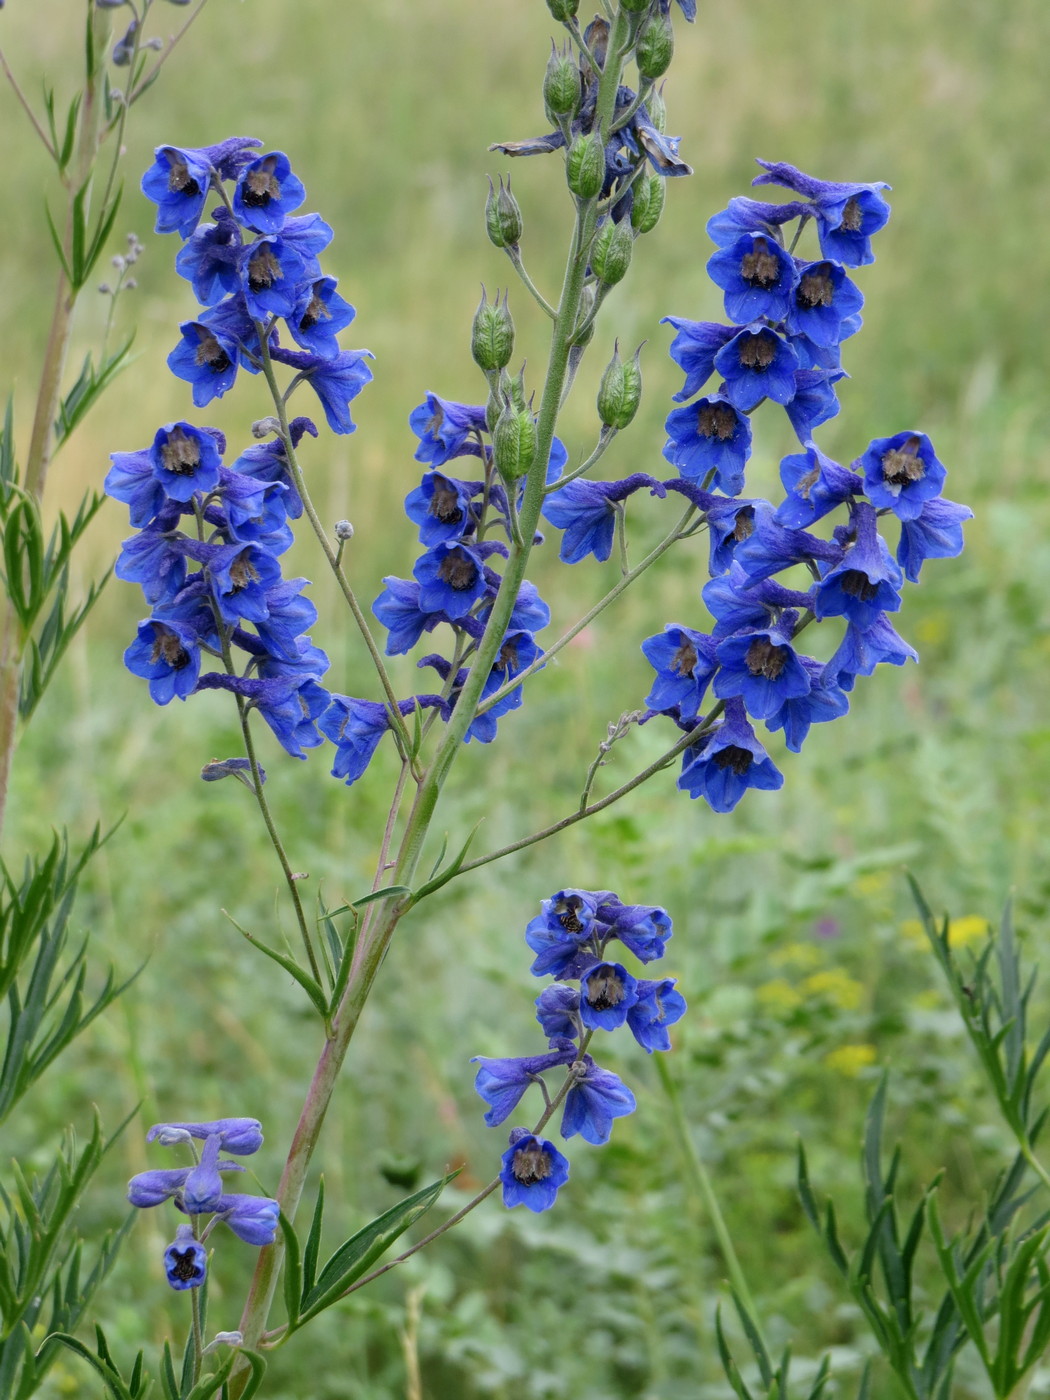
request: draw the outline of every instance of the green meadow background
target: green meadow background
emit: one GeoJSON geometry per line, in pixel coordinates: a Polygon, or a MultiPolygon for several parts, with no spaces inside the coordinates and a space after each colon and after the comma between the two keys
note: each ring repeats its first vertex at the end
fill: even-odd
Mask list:
{"type": "MultiPolygon", "coordinates": [[[[910,1192],[943,1167],[946,1218],[961,1225],[1011,1152],[914,920],[905,867],[973,947],[1012,891],[1028,958],[1047,949],[1050,620],[1046,318],[1050,257],[1045,74],[1050,12],[1041,0],[996,5],[970,0],[702,0],[697,24],[676,23],[678,50],[664,96],[694,178],[669,183],[666,213],[605,309],[559,431],[578,462],[595,438],[594,387],[613,346],[645,342],[643,408],[602,464],[603,475],[662,471],[663,419],[681,382],[660,317],[720,318],[720,296],[705,278],[707,217],[750,184],[754,156],[788,161],[828,179],[889,181],[894,215],[857,279],[867,296],[864,333],[846,345],[841,415],[819,431],[823,451],[848,462],[875,436],[920,427],[949,467],[948,495],[974,506],[963,558],[929,565],[897,623],[922,660],[859,683],[848,719],[814,729],[801,756],[783,755],[785,786],[719,817],[657,778],[621,807],[438,893],[402,925],[353,1048],[320,1154],[332,1209],[332,1242],[455,1162],[465,1192],[493,1176],[506,1136],[483,1125],[469,1058],[541,1049],[522,929],[560,886],[615,888],[626,901],[665,904],[676,922],[667,962],[691,1004],[669,1061],[771,1339],[792,1344],[802,1372],[830,1347],[842,1395],[854,1395],[869,1338],[805,1222],[793,1191],[795,1139],[805,1137],[817,1191],[834,1190],[851,1240],[860,1233],[858,1149],[865,1108],[884,1069],[910,1192]]],[[[163,362],[194,302],[136,184],[156,144],[202,145],[241,132],[286,150],[336,237],[324,263],[359,312],[343,343],[375,351],[375,381],[354,405],[357,434],[308,444],[303,457],[323,517],[353,520],[350,577],[367,602],[385,573],[408,575],[417,547],[400,505],[420,476],[406,417],[427,391],[471,402],[485,390],[469,354],[469,323],[481,290],[505,286],[512,270],[483,234],[485,180],[512,167],[487,145],[545,131],[539,87],[553,26],[542,0],[211,0],[132,121],[114,253],[133,229],[147,245],[118,327],[136,330],[135,358],[56,463],[48,490],[52,512],[102,484],[110,452],[146,446],[159,424],[183,417],[220,426],[238,451],[268,404],[256,378],[199,414],[163,362]]],[[[93,1103],[112,1127],[142,1103],[80,1211],[86,1235],[122,1219],[125,1178],[163,1159],[142,1138],[157,1119],[249,1113],[263,1118],[268,1141],[253,1165],[261,1188],[273,1191],[320,1037],[289,979],[249,950],[222,911],[272,942],[291,925],[271,853],[248,794],[235,783],[202,785],[201,764],[239,752],[232,706],[215,693],[159,710],[120,661],[144,608],[137,588],[112,581],[30,728],[19,753],[3,855],[15,867],[60,824],[81,842],[96,822],[120,825],[86,878],[75,917],[91,938],[97,979],[108,961],[139,979],[27,1103],[4,1153],[46,1165],[66,1123],[86,1132],[93,1103]]],[[[332,1312],[271,1362],[274,1400],[716,1399],[727,1394],[712,1330],[725,1272],[702,1204],[690,1194],[654,1065],[616,1037],[603,1059],[635,1087],[640,1106],[604,1150],[571,1143],[572,1179],[555,1210],[535,1218],[490,1202],[432,1250],[332,1312]],[[418,1355],[423,1391],[408,1387],[405,1348],[418,1355]]],[[[702,627],[707,544],[701,538],[665,560],[539,677],[492,747],[471,744],[457,767],[435,826],[455,844],[481,819],[476,850],[494,848],[571,811],[608,722],[642,702],[650,680],[638,643],[670,620],[702,627]]],[[[298,764],[261,737],[269,793],[294,866],[333,904],[367,890],[395,764],[385,749],[353,791],[329,778],[325,750],[298,764]]],[[[2,381],[13,383],[18,438],[25,443],[53,292],[42,192],[58,197],[9,89],[3,88],[2,381]]],[[[165,1287],[158,1255],[173,1234],[173,1211],[141,1215],[99,1309],[122,1355],[185,1331],[189,1309],[165,1287]]],[[[83,5],[72,0],[10,0],[0,16],[0,42],[31,95],[45,72],[64,90],[75,80],[83,5]]],[[[571,216],[558,157],[512,162],[533,278],[555,295],[571,216]]],[[[364,653],[305,532],[289,566],[313,579],[332,690],[376,697],[364,653]]],[[[532,570],[560,632],[616,579],[615,563],[560,566],[552,539],[532,570]]],[[[235,1327],[253,1251],[217,1235],[210,1323],[235,1327]]],[[[760,412],[748,492],[769,495],[793,438],[782,413],[760,412]]],[[[77,589],[107,568],[128,528],[124,506],[104,508],[76,562],[77,589]]],[[[653,759],[668,737],[650,725],[616,747],[599,782],[613,786],[653,759]]],[[[525,293],[510,287],[530,383],[541,384],[546,324],[525,293]]],[[[70,370],[101,334],[105,298],[85,296],[70,370]]],[[[631,505],[636,553],[666,526],[667,503],[631,505]]],[[[94,1394],[72,1362],[52,1373],[50,1395],[94,1394]]],[[[392,665],[403,694],[418,684],[411,657],[392,665]]],[[[955,1393],[981,1397],[981,1380],[962,1364],[955,1393]]],[[[187,12],[155,4],[160,33],[187,12]]],[[[892,1378],[877,1368],[873,1394],[894,1396],[892,1378]]],[[[1050,1394],[1050,1367],[1029,1393],[1050,1394]]]]}

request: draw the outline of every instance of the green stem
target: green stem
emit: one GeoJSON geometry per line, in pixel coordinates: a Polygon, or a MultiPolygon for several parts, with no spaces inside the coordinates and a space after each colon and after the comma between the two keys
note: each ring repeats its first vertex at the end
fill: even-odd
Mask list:
{"type": "Polygon", "coordinates": [[[552,319],[556,319],[557,311],[550,304],[535,285],[527,271],[521,258],[518,245],[507,245],[505,250],[523,284],[533,297],[544,312],[552,319]]]}
{"type": "Polygon", "coordinates": [[[194,1354],[193,1358],[192,1377],[193,1385],[198,1381],[200,1374],[203,1350],[203,1332],[201,1318],[201,1303],[198,1289],[194,1287],[191,1291],[191,1306],[193,1349],[194,1354]]]}
{"type": "Polygon", "coordinates": [[[685,1162],[687,1177],[706,1208],[734,1291],[752,1318],[758,1336],[768,1354],[769,1350],[762,1332],[759,1316],[737,1256],[708,1173],[698,1152],[685,1117],[677,1087],[662,1056],[656,1056],[656,1066],[658,1075],[671,1107],[671,1117],[685,1162]]]}

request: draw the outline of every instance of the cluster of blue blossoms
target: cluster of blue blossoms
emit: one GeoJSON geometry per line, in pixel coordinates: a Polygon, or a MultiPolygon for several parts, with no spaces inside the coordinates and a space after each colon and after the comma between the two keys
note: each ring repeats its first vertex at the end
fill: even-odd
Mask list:
{"type": "Polygon", "coordinates": [[[812,724],[844,715],[857,675],[870,675],[882,661],[898,665],[917,654],[894,630],[887,615],[900,609],[903,579],[916,582],[925,559],[956,556],[962,549],[962,524],[973,512],[941,496],[946,472],[926,434],[909,429],[873,441],[849,468],[829,459],[812,440],[815,429],[840,411],[834,385],[842,377],[841,342],[859,330],[862,295],[845,270],[872,262],[870,239],[889,219],[881,185],[821,182],[788,165],[760,162],[766,169],[754,182],[784,185],[802,197],[778,204],[738,197],[709,221],[708,230],[718,248],[707,268],[722,292],[729,325],[666,317],[676,330],[670,353],[687,377],[676,401],[691,401],[668,416],[664,456],[679,471],[679,479],[661,483],[640,473],[619,482],[575,481],[548,497],[543,514],[563,531],[562,560],[610,557],[616,506],[635,490],[680,493],[698,508],[709,532],[711,580],[701,594],[715,625],[709,633],[672,623],[641,647],[657,675],[646,701],[650,713],[670,716],[686,734],[703,730],[685,751],[678,786],[723,813],[732,809],[748,788],[777,789],[784,780],[756,736],[750,719],[784,732],[788,749],[798,752],[812,724]],[[742,495],[751,445],[750,415],[766,398],[784,406],[802,447],[779,464],[786,497],[779,505],[742,495]],[[795,651],[794,640],[805,626],[829,617],[842,617],[847,625],[840,645],[826,664],[795,651]],[[813,260],[793,254],[805,224],[815,223],[821,255],[813,260]],[[824,539],[808,528],[840,508],[847,517],[824,539]],[[894,558],[878,527],[887,517],[900,525],[894,558]],[[775,577],[800,565],[809,573],[804,587],[788,586],[775,577]],[[705,720],[700,708],[709,688],[718,702],[705,720]],[[718,388],[695,397],[715,374],[718,388]],[[784,228],[793,222],[798,229],[788,244],[784,228]]]}
{"type": "Polygon", "coordinates": [[[687,1008],[673,978],[649,979],[636,977],[620,963],[606,959],[607,944],[617,939],[642,965],[661,959],[672,932],[670,916],[660,907],[625,905],[612,892],[565,889],[542,903],[542,913],[529,923],[524,936],[535,957],[530,970],[537,976],[558,978],[537,997],[537,1017],[550,1046],[545,1054],[503,1059],[482,1057],[474,1085],[489,1107],[484,1119],[491,1127],[501,1124],[513,1113],[531,1083],[540,1085],[547,1108],[536,1131],[512,1128],[500,1175],[505,1206],[524,1205],[537,1213],[550,1207],[569,1174],[569,1163],[551,1142],[537,1135],[559,1104],[564,1103],[560,1131],[565,1140],[578,1134],[595,1146],[608,1142],[613,1120],[631,1113],[636,1106],[632,1091],[612,1072],[599,1067],[586,1051],[597,1030],[614,1031],[626,1025],[647,1052],[671,1049],[667,1027],[680,1019],[687,1008]],[[553,1100],[542,1075],[557,1068],[567,1071],[561,1088],[553,1100]]]}
{"type": "Polygon", "coordinates": [[[169,1284],[178,1291],[200,1287],[208,1272],[205,1243],[216,1225],[223,1222],[244,1242],[259,1247],[273,1243],[280,1211],[277,1200],[246,1194],[227,1194],[220,1173],[246,1170],[240,1163],[221,1158],[222,1151],[240,1157],[254,1154],[264,1141],[258,1119],[230,1118],[204,1122],[179,1122],[154,1125],[147,1134],[147,1142],[157,1141],[166,1146],[204,1141],[199,1156],[195,1148],[193,1167],[148,1170],[130,1179],[127,1198],[135,1208],[151,1208],[169,1200],[195,1223],[179,1225],[175,1239],[164,1252],[164,1265],[169,1284]],[[211,1217],[201,1229],[200,1217],[211,1217]]]}

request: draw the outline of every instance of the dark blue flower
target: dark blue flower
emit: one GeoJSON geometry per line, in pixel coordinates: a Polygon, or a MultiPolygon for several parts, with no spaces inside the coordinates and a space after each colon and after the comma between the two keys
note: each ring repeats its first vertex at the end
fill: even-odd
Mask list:
{"type": "Polygon", "coordinates": [[[731,699],[726,701],[724,717],[711,732],[686,750],[683,756],[683,767],[677,785],[694,798],[703,796],[715,812],[724,813],[731,811],[748,789],[777,790],[783,786],[783,775],[775,768],[747,721],[742,700],[731,699]]]}
{"type": "Polygon", "coordinates": [[[912,519],[902,521],[900,538],[895,555],[909,581],[918,582],[922,562],[928,558],[950,558],[958,556],[963,548],[962,522],[973,517],[973,512],[967,506],[939,497],[925,502],[921,513],[912,519]]]}
{"type": "Polygon", "coordinates": [[[804,446],[811,438],[815,428],[837,415],[841,408],[832,385],[848,375],[842,369],[802,369],[795,374],[795,395],[785,406],[786,413],[799,440],[804,446]]]}
{"type": "Polygon", "coordinates": [[[862,631],[873,626],[881,613],[899,610],[901,606],[900,589],[903,582],[901,571],[892,558],[886,543],[879,534],[875,509],[864,501],[855,506],[851,523],[854,539],[839,563],[828,571],[817,583],[814,592],[813,610],[818,620],[830,616],[844,616],[862,631]]]}
{"type": "Polygon", "coordinates": [[[242,169],[238,177],[232,200],[233,213],[246,226],[262,234],[280,233],[288,215],[302,204],[306,192],[302,182],[292,173],[287,156],[283,152],[275,151],[253,160],[242,169]]]}
{"type": "Polygon", "coordinates": [[[572,1063],[576,1055],[576,1047],[570,1044],[541,1055],[511,1058],[473,1057],[472,1061],[481,1064],[475,1079],[475,1090],[490,1107],[483,1120],[490,1126],[498,1126],[514,1111],[528,1087],[539,1079],[544,1071],[572,1063]]]}
{"type": "Polygon", "coordinates": [[[149,448],[136,451],[110,454],[113,464],[104,481],[104,489],[109,496],[130,506],[130,524],[136,528],[145,527],[158,514],[167,498],[166,492],[154,473],[149,448]]]}
{"type": "Polygon", "coordinates": [[[243,1194],[230,1194],[220,1197],[216,1207],[216,1213],[243,1242],[259,1247],[272,1244],[276,1236],[280,1211],[279,1202],[274,1199],[243,1194]]]}
{"type": "Polygon", "coordinates": [[[889,437],[873,440],[863,455],[854,465],[863,472],[867,494],[875,507],[891,509],[902,521],[914,520],[921,514],[925,503],[940,494],[946,477],[946,469],[936,456],[931,442],[925,434],[908,430],[889,437]]]}
{"type": "Polygon", "coordinates": [[[850,268],[865,265],[875,260],[870,245],[871,236],[885,226],[890,214],[890,206],[877,191],[890,188],[885,182],[861,183],[827,182],[805,174],[789,164],[758,159],[758,163],[764,167],[764,173],[753,180],[753,185],[773,184],[788,188],[812,201],[811,208],[816,217],[821,250],[825,258],[837,260],[850,268]]]}
{"type": "Polygon", "coordinates": [[[420,606],[420,586],[418,582],[387,576],[382,581],[386,587],[372,605],[372,611],[389,632],[385,650],[388,655],[404,654],[411,650],[434,621],[435,614],[423,610],[420,606]]]}
{"type": "Polygon", "coordinates": [[[254,702],[260,714],[267,723],[280,743],[291,756],[305,760],[303,749],[318,747],[324,742],[316,724],[329,706],[331,695],[314,679],[295,675],[261,680],[257,683],[261,688],[254,702]]]}
{"type": "Polygon", "coordinates": [[[569,1162],[549,1141],[537,1137],[522,1128],[511,1129],[508,1148],[501,1158],[503,1164],[500,1175],[504,1205],[508,1207],[523,1205],[535,1212],[546,1210],[554,1204],[558,1189],[567,1182],[569,1174],[569,1162]]]}
{"type": "Polygon", "coordinates": [[[802,530],[788,530],[777,524],[771,506],[764,504],[756,507],[754,530],[746,540],[736,548],[734,558],[736,563],[740,564],[752,583],[767,579],[794,564],[819,560],[831,567],[837,565],[843,556],[840,546],[802,530]]]}
{"type": "MultiPolygon", "coordinates": [[[[337,751],[331,774],[351,785],[364,774],[380,741],[391,725],[386,705],[332,693],[329,707],[318,722],[321,732],[335,744],[337,751]]],[[[412,702],[408,702],[408,712],[412,707],[412,702]]]]}
{"type": "Polygon", "coordinates": [[[778,711],[785,701],[797,699],[808,694],[811,686],[809,673],[790,644],[796,615],[789,611],[781,615],[777,623],[729,637],[719,643],[716,654],[721,665],[714,682],[714,693],[720,698],[740,696],[748,713],[758,719],[767,719],[778,711]]]}
{"type": "Polygon", "coordinates": [[[821,262],[798,263],[798,282],[794,289],[786,315],[786,328],[792,335],[804,335],[817,346],[835,345],[844,338],[843,329],[851,330],[853,318],[857,316],[864,302],[864,297],[840,264],[826,260],[821,262]]]}
{"type": "MultiPolygon", "coordinates": [[[[245,450],[232,465],[231,470],[267,483],[280,483],[286,488],[285,503],[288,516],[292,519],[297,519],[302,515],[303,505],[297,490],[287,461],[284,442],[278,437],[264,443],[254,444],[245,450]]],[[[318,430],[309,418],[297,417],[290,423],[290,434],[293,446],[297,448],[305,432],[316,438],[318,430]]]]}
{"type": "Polygon", "coordinates": [[[243,619],[257,623],[266,621],[269,615],[268,593],[281,581],[280,565],[277,560],[257,546],[234,544],[215,547],[207,561],[207,573],[210,587],[224,621],[232,625],[243,619]]]}
{"type": "Polygon", "coordinates": [[[181,1188],[192,1168],[184,1167],[173,1169],[153,1169],[137,1174],[128,1182],[127,1199],[135,1208],[151,1208],[173,1198],[181,1188]]]}
{"type": "Polygon", "coordinates": [[[437,467],[461,455],[482,456],[482,449],[476,438],[487,431],[485,405],[468,405],[442,399],[434,393],[428,393],[424,402],[413,410],[409,418],[409,425],[420,440],[415,456],[416,460],[437,467]]]}
{"type": "MultiPolygon", "coordinates": [[[[530,632],[520,629],[510,629],[505,635],[482,691],[482,700],[486,700],[532,665],[541,656],[541,649],[530,632]]],[[[489,707],[481,718],[497,718],[519,707],[522,702],[522,687],[518,686],[489,707]]]]}
{"type": "Polygon", "coordinates": [[[269,315],[291,316],[300,299],[301,284],[306,275],[306,269],[302,258],[294,246],[286,244],[281,235],[271,235],[258,239],[243,249],[240,272],[242,289],[248,311],[255,320],[265,321],[269,315]]]}
{"type": "Polygon", "coordinates": [[[744,485],[744,469],[751,452],[752,433],[749,419],[720,394],[714,394],[671,412],[664,425],[669,437],[662,454],[686,478],[700,482],[714,471],[713,486],[729,496],[738,496],[744,485]]]}
{"type": "Polygon", "coordinates": [[[194,690],[200,671],[201,657],[199,637],[193,627],[174,621],[169,623],[150,617],[139,624],[137,638],[124,652],[124,662],[130,672],[148,680],[150,695],[156,704],[165,705],[176,697],[185,700],[194,690]]]}
{"type": "Polygon", "coordinates": [[[559,551],[559,558],[566,563],[576,563],[592,553],[599,562],[604,562],[611,554],[616,516],[616,505],[638,490],[648,487],[662,497],[665,490],[662,483],[645,473],[636,473],[619,481],[603,482],[578,478],[546,497],[542,507],[543,516],[555,527],[565,531],[559,551]]]}
{"type": "Polygon", "coordinates": [[[177,231],[185,238],[191,234],[199,221],[214,177],[232,173],[239,161],[250,158],[249,150],[262,144],[250,138],[231,138],[216,145],[203,148],[183,148],[164,146],[156,148],[154,164],[144,173],[141,184],[142,192],[158,206],[156,233],[177,231]]]}
{"type": "Polygon", "coordinates": [[[192,384],[193,403],[199,408],[206,406],[213,398],[222,397],[232,386],[237,376],[239,349],[237,341],[217,326],[212,326],[202,321],[188,321],[180,325],[181,340],[167,357],[167,364],[175,376],[192,384]]]}
{"type": "Polygon", "coordinates": [[[207,1251],[194,1235],[193,1227],[183,1223],[177,1228],[175,1240],[165,1249],[163,1259],[167,1279],[171,1287],[177,1291],[181,1291],[201,1286],[205,1280],[207,1268],[207,1251]]]}
{"type": "Polygon", "coordinates": [[[672,358],[685,372],[686,380],[682,390],[673,397],[675,401],[682,402],[692,397],[703,385],[714,371],[715,358],[721,349],[738,334],[737,327],[667,316],[660,323],[670,323],[677,332],[668,351],[672,358]]]}
{"type": "Polygon", "coordinates": [[[453,620],[464,617],[488,589],[484,566],[478,554],[464,544],[444,542],[426,551],[415,564],[413,572],[419,584],[419,606],[425,613],[441,612],[453,620]]]}
{"type": "Polygon", "coordinates": [[[478,517],[478,509],[470,504],[482,487],[481,483],[461,481],[432,470],[424,476],[420,486],[414,489],[405,499],[405,508],[408,518],[419,526],[419,541],[427,546],[464,537],[473,533],[478,517]]]}
{"type": "Polygon", "coordinates": [[[803,453],[786,456],[780,463],[780,476],[788,496],[777,509],[773,518],[776,524],[791,529],[806,528],[864,489],[859,475],[826,457],[811,440],[803,453]]]}
{"type": "Polygon", "coordinates": [[[221,1132],[207,1137],[198,1163],[188,1174],[179,1194],[179,1207],[189,1215],[213,1213],[222,1194],[223,1186],[219,1170],[219,1156],[222,1140],[221,1132]]]}
{"type": "Polygon", "coordinates": [[[637,999],[637,980],[619,963],[603,962],[592,966],[583,973],[580,980],[580,1016],[584,1026],[591,1030],[599,1028],[611,1031],[617,1029],[626,1022],[628,1012],[637,999]]]}
{"type": "Polygon", "coordinates": [[[168,423],[158,429],[152,446],[149,450],[149,459],[154,476],[169,498],[184,503],[190,501],[195,492],[209,493],[218,485],[221,460],[216,438],[212,430],[197,428],[186,422],[168,423]]]}
{"type": "Polygon", "coordinates": [[[742,234],[754,232],[765,232],[779,241],[782,237],[780,230],[783,224],[796,218],[811,216],[809,203],[798,201],[775,204],[740,196],[731,198],[726,209],[718,212],[707,221],[706,230],[710,238],[721,248],[729,247],[739,239],[742,234]]]}
{"type": "Polygon", "coordinates": [[[829,684],[836,684],[847,692],[853,689],[857,675],[871,675],[879,663],[903,665],[908,658],[918,662],[918,656],[914,649],[899,636],[883,614],[870,627],[863,629],[850,622],[840,645],[825,667],[825,681],[829,684]]]}
{"type": "Polygon", "coordinates": [[[210,507],[205,513],[207,519],[220,524],[230,542],[255,543],[273,555],[282,554],[294,540],[287,523],[289,490],[282,482],[270,483],[223,467],[220,471],[221,510],[210,507]]]}
{"type": "Polygon", "coordinates": [[[600,898],[598,893],[575,889],[567,889],[542,902],[541,914],[532,919],[525,930],[525,942],[536,955],[530,970],[536,976],[551,974],[557,977],[578,975],[580,958],[588,956],[583,951],[592,939],[595,917],[600,898]]]}
{"type": "Polygon", "coordinates": [[[779,322],[788,316],[799,275],[793,258],[777,241],[764,233],[747,232],[726,247],[721,248],[708,260],[707,271],[713,282],[723,290],[726,315],[737,324],[746,325],[763,317],[779,322]]]}
{"type": "Polygon", "coordinates": [[[342,351],[330,358],[306,352],[296,352],[277,347],[270,350],[274,359],[297,368],[300,377],[314,389],[322,405],[330,429],[336,434],[348,434],[357,430],[349,414],[349,405],[373,378],[372,372],[365,362],[365,357],[373,357],[368,350],[342,351]]]}
{"type": "Polygon", "coordinates": [[[825,665],[808,656],[801,656],[800,659],[810,677],[811,688],[805,695],[786,700],[780,708],[766,719],[767,728],[774,732],[783,729],[788,750],[798,753],[813,723],[832,721],[848,712],[849,704],[848,698],[842,689],[828,678],[825,665]]]}
{"type": "Polygon", "coordinates": [[[225,208],[220,206],[214,213],[215,222],[197,229],[177,254],[175,264],[177,273],[191,282],[198,301],[204,306],[212,306],[239,289],[242,240],[240,228],[225,208]]]}
{"type": "Polygon", "coordinates": [[[299,297],[287,322],[293,338],[306,349],[327,358],[332,358],[338,354],[337,334],[352,322],[356,314],[355,308],[336,292],[337,282],[333,277],[322,277],[301,285],[299,297]]]}
{"type": "Polygon", "coordinates": [[[662,633],[644,640],[640,649],[658,674],[644,704],[655,711],[676,708],[683,719],[696,716],[708,684],[717,666],[713,639],[705,634],[676,624],[668,624],[662,633]]]}
{"type": "Polygon", "coordinates": [[[183,539],[171,536],[170,525],[162,515],[158,520],[158,526],[144,529],[138,534],[123,542],[114,570],[118,578],[140,584],[147,601],[151,605],[170,600],[179,592],[186,580],[186,558],[183,539]]]}
{"type": "Polygon", "coordinates": [[[670,917],[666,910],[658,906],[624,905],[615,900],[611,905],[604,905],[599,908],[599,917],[608,920],[608,937],[617,939],[640,961],[647,964],[662,957],[673,931],[670,917]]]}
{"type": "Polygon", "coordinates": [[[303,589],[310,583],[304,577],[288,580],[281,579],[267,591],[265,600],[267,612],[265,619],[256,620],[256,630],[268,652],[279,659],[294,662],[299,661],[298,639],[317,619],[317,610],[311,600],[303,596],[303,589]]]}
{"type": "Polygon", "coordinates": [[[334,236],[332,228],[315,212],[306,215],[287,217],[281,229],[282,237],[287,245],[294,247],[303,259],[307,269],[307,275],[316,279],[320,274],[320,266],[316,258],[331,242],[334,236]]]}
{"type": "Polygon", "coordinates": [[[637,1000],[628,1012],[627,1023],[639,1044],[648,1052],[669,1050],[671,1045],[667,1027],[681,1019],[687,1008],[683,996],[676,989],[676,979],[664,978],[656,980],[640,979],[636,985],[637,1000]]]}
{"type": "Polygon", "coordinates": [[[715,621],[713,636],[721,639],[743,630],[754,631],[767,625],[782,607],[807,607],[811,600],[809,594],[787,589],[771,580],[753,582],[740,564],[733,561],[727,574],[713,579],[702,588],[701,597],[715,621]]]}
{"type": "Polygon", "coordinates": [[[261,1146],[264,1140],[259,1120],[248,1117],[234,1117],[196,1122],[174,1121],[155,1124],[147,1131],[146,1142],[158,1141],[167,1147],[191,1138],[205,1141],[216,1134],[220,1136],[222,1150],[238,1155],[253,1155],[261,1146]]]}
{"type": "Polygon", "coordinates": [[[796,395],[795,373],[799,366],[797,353],[790,343],[758,321],[739,332],[719,350],[714,359],[714,366],[726,381],[722,393],[735,407],[745,412],[755,408],[765,397],[785,405],[796,395]]]}
{"type": "Polygon", "coordinates": [[[613,1073],[602,1069],[587,1054],[579,1064],[579,1070],[574,1069],[574,1082],[566,1097],[560,1130],[563,1137],[568,1139],[578,1134],[593,1145],[602,1145],[610,1139],[613,1119],[630,1114],[637,1107],[633,1092],[613,1073]]]}
{"type": "Polygon", "coordinates": [[[536,1017],[549,1041],[575,1039],[580,1033],[579,1016],[580,994],[579,989],[555,982],[546,988],[536,999],[536,1017]]]}

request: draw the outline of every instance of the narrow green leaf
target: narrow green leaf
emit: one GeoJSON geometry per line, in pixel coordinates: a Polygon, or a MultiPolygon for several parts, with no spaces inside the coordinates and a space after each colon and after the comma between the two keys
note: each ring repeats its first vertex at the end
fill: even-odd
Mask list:
{"type": "Polygon", "coordinates": [[[729,1383],[739,1400],[754,1400],[741,1376],[739,1370],[731,1353],[725,1336],[721,1318],[721,1304],[716,1307],[716,1338],[722,1365],[729,1383]]]}
{"type": "Polygon", "coordinates": [[[68,110],[63,138],[60,146],[57,137],[53,116],[53,98],[52,96],[51,127],[53,143],[58,154],[58,167],[60,171],[64,171],[68,165],[73,153],[76,134],[77,122],[83,93],[78,92],[74,97],[68,110]]]}
{"type": "Polygon", "coordinates": [[[251,1374],[241,1393],[240,1400],[251,1400],[259,1390],[267,1368],[267,1361],[261,1354],[246,1348],[239,1350],[239,1356],[247,1360],[251,1374]]]}
{"type": "Polygon", "coordinates": [[[202,1378],[185,1394],[185,1400],[207,1400],[219,1391],[231,1373],[238,1354],[236,1350],[232,1349],[223,1359],[217,1370],[208,1376],[202,1378]]]}
{"type": "Polygon", "coordinates": [[[311,1224],[303,1254],[303,1297],[313,1288],[315,1280],[320,1247],[325,1195],[324,1177],[322,1175],[318,1182],[317,1195],[311,1224]]]}
{"type": "Polygon", "coordinates": [[[843,1276],[849,1276],[849,1263],[839,1241],[836,1222],[836,1217],[833,1202],[829,1199],[826,1205],[823,1233],[828,1250],[832,1260],[843,1276]]]}
{"type": "Polygon", "coordinates": [[[292,957],[271,948],[242,927],[227,913],[226,917],[250,944],[284,969],[304,990],[323,1019],[328,1016],[328,1005],[321,988],[314,978],[300,968],[292,957]]]}
{"type": "Polygon", "coordinates": [[[391,885],[371,892],[351,902],[346,908],[359,909],[371,903],[394,895],[411,894],[411,887],[402,885],[391,885]]]}
{"type": "Polygon", "coordinates": [[[278,1219],[285,1245],[283,1289],[289,1334],[295,1330],[299,1319],[300,1302],[304,1294],[302,1260],[299,1242],[293,1223],[281,1212],[278,1219]]]}
{"type": "Polygon", "coordinates": [[[87,208],[89,199],[89,186],[86,182],[74,195],[71,206],[72,228],[71,256],[70,260],[72,272],[71,285],[74,292],[80,290],[87,280],[84,271],[86,236],[87,208]]]}
{"type": "Polygon", "coordinates": [[[800,1137],[798,1142],[797,1153],[797,1187],[803,1209],[813,1228],[820,1232],[821,1227],[818,1208],[811,1186],[808,1174],[808,1167],[803,1143],[800,1137]]]}
{"type": "Polygon", "coordinates": [[[731,1289],[731,1295],[740,1321],[758,1366],[763,1384],[768,1389],[773,1383],[773,1372],[770,1360],[758,1328],[747,1308],[735,1289],[731,1289]]]}
{"type": "Polygon", "coordinates": [[[123,189],[122,183],[114,192],[109,206],[101,215],[84,257],[83,282],[87,281],[104,250],[106,242],[111,234],[122,201],[123,189]]]}
{"type": "Polygon", "coordinates": [[[53,246],[66,279],[73,285],[72,270],[67,259],[63,243],[56,227],[48,206],[45,200],[45,214],[53,246]]]}
{"type": "Polygon", "coordinates": [[[304,1298],[300,1321],[305,1322],[335,1302],[350,1285],[365,1274],[394,1241],[434,1204],[444,1187],[458,1172],[453,1172],[406,1198],[372,1221],[343,1244],[329,1259],[314,1286],[304,1298]]]}
{"type": "Polygon", "coordinates": [[[0,440],[0,481],[5,489],[15,484],[17,477],[14,454],[13,403],[13,396],[9,395],[5,409],[4,424],[0,440]]]}
{"type": "Polygon", "coordinates": [[[170,1342],[165,1340],[163,1351],[161,1372],[160,1376],[165,1395],[165,1400],[181,1400],[180,1392],[174,1369],[170,1342]]]}

